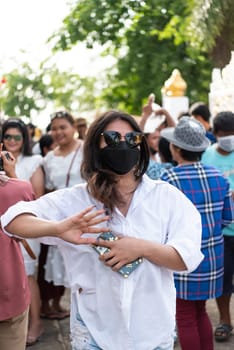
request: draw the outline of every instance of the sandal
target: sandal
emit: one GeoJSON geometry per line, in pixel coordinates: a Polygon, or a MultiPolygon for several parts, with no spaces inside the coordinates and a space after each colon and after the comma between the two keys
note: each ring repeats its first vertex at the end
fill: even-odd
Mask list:
{"type": "Polygon", "coordinates": [[[43,333],[43,329],[42,328],[37,336],[33,335],[35,336],[28,334],[27,336],[26,343],[26,347],[27,347],[31,346],[35,344],[39,341],[40,341],[41,337],[43,333]]]}
{"type": "Polygon", "coordinates": [[[227,324],[221,324],[216,327],[214,335],[215,336],[215,340],[220,342],[223,341],[227,341],[228,339],[231,335],[233,327],[231,325],[227,324]]]}

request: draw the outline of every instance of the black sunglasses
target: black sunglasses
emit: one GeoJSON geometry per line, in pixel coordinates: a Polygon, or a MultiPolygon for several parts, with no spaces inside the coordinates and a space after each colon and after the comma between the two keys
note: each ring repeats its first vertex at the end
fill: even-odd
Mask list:
{"type": "Polygon", "coordinates": [[[12,139],[17,142],[17,141],[21,141],[23,137],[20,134],[16,135],[5,134],[3,137],[4,140],[11,141],[12,139]]]}
{"type": "MultiPolygon", "coordinates": [[[[104,131],[101,135],[103,136],[105,141],[108,146],[112,147],[116,147],[120,142],[122,137],[120,133],[116,131],[104,131]]],[[[141,144],[142,140],[144,136],[143,133],[135,131],[133,131],[125,134],[124,137],[128,145],[132,148],[136,147],[141,144]]]]}

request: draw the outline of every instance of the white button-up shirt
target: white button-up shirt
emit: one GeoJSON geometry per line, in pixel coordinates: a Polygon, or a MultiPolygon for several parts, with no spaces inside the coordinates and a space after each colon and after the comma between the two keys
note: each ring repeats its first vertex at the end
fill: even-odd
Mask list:
{"type": "MultiPolygon", "coordinates": [[[[173,336],[175,324],[175,290],[172,271],[166,268],[152,263],[144,259],[137,269],[126,279],[117,272],[113,271],[98,259],[98,255],[91,246],[83,245],[74,245],[55,238],[47,238],[47,242],[51,244],[56,243],[63,254],[72,294],[71,313],[71,328],[74,324],[78,309],[82,318],[96,342],[103,350],[151,350],[159,346],[168,346],[173,343],[173,336]]],[[[187,267],[188,272],[194,270],[199,264],[203,258],[200,248],[201,240],[201,222],[200,215],[192,203],[179,190],[165,182],[151,180],[145,175],[135,192],[126,217],[116,208],[108,224],[113,231],[121,234],[152,241],[172,246],[178,251],[187,267]]],[[[72,188],[59,190],[44,196],[35,201],[29,203],[21,202],[10,208],[2,217],[2,226],[4,227],[16,216],[23,212],[31,213],[42,218],[52,220],[60,220],[77,213],[89,206],[95,204],[98,209],[103,208],[102,204],[91,198],[86,189],[86,184],[81,184],[72,188]]]]}

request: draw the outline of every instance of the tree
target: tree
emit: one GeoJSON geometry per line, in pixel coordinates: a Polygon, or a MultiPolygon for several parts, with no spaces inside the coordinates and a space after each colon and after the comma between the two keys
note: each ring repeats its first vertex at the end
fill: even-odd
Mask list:
{"type": "Polygon", "coordinates": [[[234,23],[233,19],[234,13],[234,0],[212,0],[208,1],[200,0],[195,0],[193,4],[193,8],[190,15],[187,19],[188,26],[188,30],[187,34],[192,46],[206,51],[209,55],[215,67],[222,68],[229,63],[231,55],[231,51],[234,50],[234,23]]]}
{"type": "Polygon", "coordinates": [[[139,114],[144,100],[150,92],[155,92],[159,101],[161,95],[160,90],[164,82],[170,75],[174,68],[178,68],[189,85],[187,93],[191,102],[198,100],[207,100],[212,64],[207,58],[207,52],[190,45],[191,41],[187,33],[187,19],[191,17],[194,6],[194,1],[150,0],[146,1],[142,0],[81,0],[74,2],[70,13],[64,20],[64,27],[51,39],[55,40],[55,49],[67,50],[80,41],[85,41],[87,46],[91,48],[96,43],[103,45],[107,53],[111,53],[118,58],[117,69],[107,72],[107,83],[103,90],[102,97],[110,107],[123,108],[134,114],[139,114]]]}
{"type": "Polygon", "coordinates": [[[36,74],[34,68],[30,67],[28,63],[24,63],[18,68],[16,68],[6,74],[6,83],[1,92],[0,99],[1,110],[4,111],[4,115],[15,117],[31,117],[33,113],[43,111],[49,102],[53,103],[55,109],[61,107],[73,112],[94,108],[95,104],[95,78],[82,78],[78,75],[71,72],[62,72],[58,70],[55,65],[51,65],[46,59],[40,66],[36,74]]]}

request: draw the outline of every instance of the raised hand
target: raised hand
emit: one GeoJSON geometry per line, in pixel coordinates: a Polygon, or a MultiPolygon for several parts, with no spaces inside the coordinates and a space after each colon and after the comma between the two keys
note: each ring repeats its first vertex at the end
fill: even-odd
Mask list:
{"type": "Polygon", "coordinates": [[[148,98],[147,104],[143,106],[142,111],[142,116],[149,117],[153,112],[153,104],[155,99],[155,95],[154,94],[150,94],[148,98]]]}
{"type": "Polygon", "coordinates": [[[3,167],[5,172],[7,176],[14,178],[17,177],[15,173],[15,170],[16,160],[12,154],[10,152],[2,151],[2,143],[0,146],[0,155],[3,161],[3,167]]]}
{"type": "Polygon", "coordinates": [[[110,217],[102,215],[106,212],[102,210],[93,211],[94,206],[87,208],[76,215],[70,217],[64,220],[57,223],[57,229],[56,236],[62,239],[71,243],[78,244],[96,244],[96,237],[82,237],[83,234],[88,233],[97,233],[106,232],[109,230],[107,227],[103,227],[95,226],[108,220],[110,217]]]}

